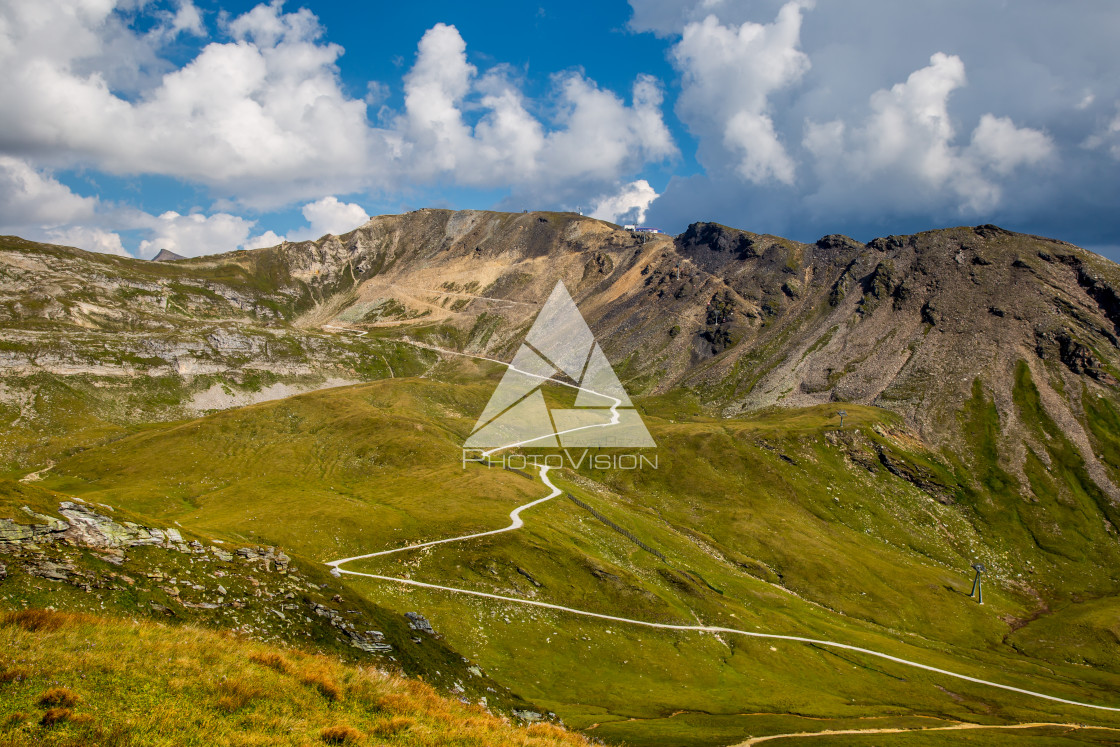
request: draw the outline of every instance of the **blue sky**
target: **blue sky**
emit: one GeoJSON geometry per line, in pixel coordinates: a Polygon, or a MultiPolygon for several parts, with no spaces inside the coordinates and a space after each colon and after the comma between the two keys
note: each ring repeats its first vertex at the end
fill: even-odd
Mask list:
{"type": "Polygon", "coordinates": [[[947,0],[901,3],[884,0],[640,0],[588,3],[222,2],[213,0],[9,0],[0,7],[0,201],[0,232],[146,258],[165,248],[193,256],[347,231],[373,215],[420,208],[577,209],[616,222],[644,222],[674,233],[703,219],[809,241],[830,232],[864,239],[949,225],[989,223],[1072,241],[1120,260],[1120,55],[1120,2],[1083,0],[1057,4],[1033,0],[947,0]]]}

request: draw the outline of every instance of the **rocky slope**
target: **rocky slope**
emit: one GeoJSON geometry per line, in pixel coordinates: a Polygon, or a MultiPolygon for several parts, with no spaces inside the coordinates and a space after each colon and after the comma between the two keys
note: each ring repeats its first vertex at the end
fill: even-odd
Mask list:
{"type": "MultiPolygon", "coordinates": [[[[423,371],[436,357],[393,339],[414,340],[509,359],[556,280],[563,280],[632,393],[691,391],[711,414],[733,414],[778,405],[802,406],[832,401],[874,404],[901,413],[924,441],[944,450],[950,467],[969,475],[977,489],[994,479],[1013,494],[1070,501],[1084,496],[1111,535],[1120,516],[1119,397],[1120,267],[1070,244],[986,226],[955,228],[861,242],[830,235],[811,245],[699,222],[678,237],[638,234],[573,214],[424,210],[375,218],[347,235],[174,263],[143,263],[10,239],[0,247],[0,393],[13,423],[33,422],[46,392],[59,399],[101,397],[93,411],[116,425],[129,414],[104,415],[105,408],[121,407],[142,420],[188,409],[215,409],[306,387],[423,371]],[[1075,486],[1045,481],[1057,462],[1079,474],[1075,486]],[[136,379],[159,383],[159,396],[136,397],[136,379]],[[46,391],[65,380],[65,391],[46,391]]],[[[28,446],[22,462],[29,469],[36,451],[28,446]]]]}
{"type": "Polygon", "coordinates": [[[119,435],[134,424],[187,417],[203,412],[288,396],[307,390],[423,371],[430,354],[390,343],[375,347],[314,329],[298,329],[290,323],[303,309],[315,306],[311,293],[332,293],[321,280],[313,288],[293,277],[273,252],[237,253],[213,260],[139,261],[0,237],[0,419],[8,425],[0,435],[0,472],[19,473],[43,464],[52,452],[119,435]]]}
{"type": "Polygon", "coordinates": [[[1025,465],[1031,453],[1048,462],[1048,437],[1038,431],[1038,414],[1053,422],[1083,459],[1094,483],[1115,503],[1118,473],[1108,423],[1116,419],[1120,354],[1116,338],[1120,316],[1120,267],[1065,242],[1018,234],[992,226],[954,228],[860,243],[843,236],[828,236],[811,245],[701,222],[675,238],[639,235],[569,214],[501,214],[476,212],[421,211],[376,219],[346,237],[274,249],[297,278],[335,288],[354,280],[347,292],[324,298],[295,320],[301,328],[327,324],[365,330],[396,328],[399,334],[508,358],[555,281],[563,279],[632,392],[661,393],[682,387],[694,391],[713,413],[733,414],[775,405],[801,406],[833,401],[875,404],[903,414],[924,440],[950,449],[968,464],[974,448],[962,418],[971,405],[990,401],[996,410],[1004,467],[1029,491],[1025,465]],[[1042,410],[1024,414],[1013,393],[1030,380],[1042,410]]]}
{"type": "Polygon", "coordinates": [[[276,547],[237,546],[213,540],[204,544],[197,536],[175,527],[160,528],[129,519],[110,506],[88,504],[79,499],[63,500],[49,491],[0,480],[0,606],[48,606],[53,609],[156,619],[175,625],[192,624],[233,631],[245,637],[331,653],[344,660],[401,673],[424,676],[429,683],[458,699],[527,720],[543,720],[545,714],[485,675],[482,670],[449,648],[421,613],[394,614],[363,599],[340,580],[329,577],[320,564],[294,559],[276,547]]]}

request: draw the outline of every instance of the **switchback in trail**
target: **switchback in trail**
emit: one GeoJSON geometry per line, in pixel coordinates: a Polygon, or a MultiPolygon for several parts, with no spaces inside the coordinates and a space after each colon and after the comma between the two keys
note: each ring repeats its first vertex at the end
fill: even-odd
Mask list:
{"type": "Polygon", "coordinates": [[[543,602],[439,585],[403,578],[345,570],[340,566],[350,562],[443,544],[503,533],[520,528],[524,523],[520,516],[520,512],[560,495],[562,491],[548,479],[549,466],[540,466],[541,480],[552,490],[547,496],[518,507],[510,514],[511,524],[501,529],[413,545],[327,562],[340,573],[426,588],[554,610],[581,616],[664,630],[729,634],[764,639],[789,641],[861,653],[911,667],[974,683],[1069,705],[1106,711],[1120,712],[1120,707],[1107,706],[1076,701],[953,672],[877,651],[839,642],[791,635],[742,630],[718,626],[666,624],[610,615],[543,602]]]}
{"type": "MultiPolygon", "coordinates": [[[[440,591],[553,610],[564,613],[642,627],[681,632],[696,632],[735,635],[753,638],[786,641],[856,652],[910,667],[977,684],[1072,706],[1103,711],[1120,712],[1120,707],[1081,702],[958,673],[878,651],[840,642],[785,634],[748,631],[718,626],[667,624],[610,615],[550,603],[446,586],[404,578],[347,570],[341,566],[353,562],[438,545],[497,535],[523,527],[522,512],[563,494],[549,479],[550,466],[540,465],[540,479],[551,490],[547,495],[515,508],[510,514],[511,524],[500,529],[437,540],[345,558],[328,562],[333,574],[345,574],[440,591]]],[[[500,363],[509,367],[513,364],[481,356],[465,354],[424,345],[417,345],[437,352],[460,355],[500,363]]],[[[488,454],[517,446],[522,444],[512,444],[485,452],[488,454]]],[[[582,389],[579,385],[548,379],[553,382],[582,389]]],[[[615,399],[587,389],[592,394],[615,399]]]]}

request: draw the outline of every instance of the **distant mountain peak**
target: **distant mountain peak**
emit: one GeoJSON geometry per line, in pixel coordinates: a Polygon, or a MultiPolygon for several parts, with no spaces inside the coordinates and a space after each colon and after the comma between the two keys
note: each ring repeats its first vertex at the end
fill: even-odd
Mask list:
{"type": "Polygon", "coordinates": [[[167,249],[163,249],[150,261],[162,262],[186,259],[183,255],[178,254],[167,249]]]}

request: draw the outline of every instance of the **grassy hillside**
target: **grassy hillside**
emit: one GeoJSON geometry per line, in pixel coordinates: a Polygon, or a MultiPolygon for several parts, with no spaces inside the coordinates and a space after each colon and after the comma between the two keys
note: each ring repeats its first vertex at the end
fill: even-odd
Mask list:
{"type": "Polygon", "coordinates": [[[203,626],[222,631],[232,631],[259,640],[312,649],[356,664],[423,678],[442,691],[487,704],[495,713],[542,711],[491,678],[436,633],[416,631],[404,613],[389,610],[366,599],[342,579],[333,578],[322,565],[275,547],[226,543],[183,529],[161,528],[147,517],[104,505],[84,504],[80,516],[66,496],[32,485],[0,480],[0,607],[42,607],[61,611],[155,620],[169,624],[203,626]],[[166,535],[174,531],[179,539],[138,544],[126,535],[130,526],[166,535]],[[61,536],[46,531],[50,523],[71,527],[61,536]],[[29,529],[43,533],[32,539],[16,535],[29,529]],[[74,532],[94,522],[100,530],[74,532]]]}
{"type": "MultiPolygon", "coordinates": [[[[892,413],[848,404],[844,430],[837,429],[836,405],[770,411],[746,418],[718,420],[703,416],[680,394],[641,402],[658,448],[659,469],[638,472],[565,469],[553,479],[580,502],[560,498],[532,510],[518,532],[353,565],[366,570],[655,621],[711,624],[841,640],[957,671],[1071,698],[1109,704],[1120,683],[1120,646],[1114,630],[1116,550],[1106,542],[1081,546],[1081,555],[1057,553],[1002,525],[995,482],[974,479],[958,464],[926,446],[892,413]],[[970,562],[989,565],[983,608],[968,598],[970,562]]],[[[424,379],[400,379],[310,394],[146,431],[64,459],[42,482],[52,489],[151,515],[229,541],[277,544],[311,559],[325,560],[504,526],[510,509],[545,494],[541,482],[501,470],[460,464],[458,447],[493,386],[496,366],[448,366],[424,379]]],[[[512,605],[358,579],[349,583],[359,594],[393,610],[421,610],[454,648],[480,663],[494,678],[594,735],[639,744],[725,744],[812,717],[821,730],[871,717],[888,726],[907,725],[913,718],[1001,723],[1061,718],[1113,724],[1114,718],[800,644],[645,630],[512,605]]],[[[1078,465],[1053,460],[1048,478],[1078,485],[1078,465]]],[[[1061,505],[1075,523],[1093,507],[1061,505]]]]}
{"type": "Polygon", "coordinates": [[[358,554],[372,543],[407,539],[423,535],[489,528],[516,505],[526,502],[536,487],[497,472],[462,470],[458,444],[469,427],[465,414],[488,395],[482,384],[471,387],[434,386],[423,379],[399,379],[389,382],[333,390],[257,405],[144,432],[76,454],[47,474],[42,485],[91,500],[123,506],[165,522],[175,521],[223,540],[281,545],[315,560],[358,554]]]}
{"type": "MultiPolygon", "coordinates": [[[[873,726],[1071,721],[1116,725],[1116,717],[991,689],[832,649],[724,635],[657,631],[383,581],[328,576],[323,561],[505,526],[510,510],[546,493],[536,476],[461,462],[460,447],[503,371],[499,365],[443,361],[411,340],[508,359],[557,279],[565,282],[658,440],[657,469],[600,471],[583,462],[552,473],[565,495],[528,511],[520,531],[357,563],[354,569],[671,624],[707,624],[836,640],[1066,698],[1113,705],[1120,688],[1120,354],[1120,268],[1069,244],[980,225],[858,243],[836,235],[808,244],[700,223],[677,238],[638,236],[574,214],[422,211],[378,218],[344,236],[169,264],[147,263],[0,238],[0,516],[27,523],[23,505],[50,517],[71,496],[147,526],[175,527],[208,547],[282,547],[302,570],[304,587],[227,562],[217,553],[135,547],[121,563],[63,542],[11,554],[0,603],[148,616],[172,609],[177,623],[231,627],[341,655],[353,653],[341,627],[274,616],[266,599],[329,608],[339,621],[368,617],[392,640],[400,668],[451,689],[477,661],[492,679],[469,680],[465,697],[494,690],[493,704],[537,703],[598,738],[640,745],[725,745],[761,734],[873,726]],[[423,612],[443,637],[416,643],[401,614],[423,612]],[[970,564],[986,565],[984,606],[969,598],[970,564]],[[72,565],[71,581],[51,580],[26,569],[47,563],[72,565]],[[245,607],[214,602],[220,571],[245,607]],[[122,588],[118,574],[155,579],[122,588]],[[166,579],[194,579],[171,595],[166,579]]],[[[946,733],[881,737],[954,742],[978,736],[946,733]]],[[[571,404],[572,390],[548,389],[550,402],[571,404]]],[[[1025,730],[990,737],[1008,742],[1040,736],[1025,730]]],[[[1041,738],[1096,739],[1080,732],[1041,738]]]]}
{"type": "Polygon", "coordinates": [[[357,745],[412,745],[457,744],[538,747],[587,744],[583,739],[544,723],[521,729],[471,706],[441,697],[425,684],[290,648],[279,648],[199,628],[178,627],[41,610],[21,610],[0,617],[0,648],[5,654],[0,670],[0,744],[11,745],[289,745],[334,744],[357,745]]]}

